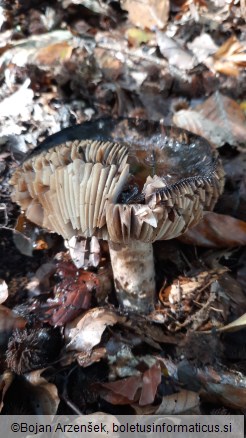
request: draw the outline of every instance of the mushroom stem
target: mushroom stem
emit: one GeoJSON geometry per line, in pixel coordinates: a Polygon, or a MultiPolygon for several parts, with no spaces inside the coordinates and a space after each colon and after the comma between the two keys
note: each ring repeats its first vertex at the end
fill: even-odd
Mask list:
{"type": "Polygon", "coordinates": [[[109,241],[109,247],[116,291],[119,304],[125,309],[129,311],[145,314],[149,313],[154,307],[155,295],[155,277],[153,251],[152,244],[134,240],[127,244],[120,244],[109,241]]]}

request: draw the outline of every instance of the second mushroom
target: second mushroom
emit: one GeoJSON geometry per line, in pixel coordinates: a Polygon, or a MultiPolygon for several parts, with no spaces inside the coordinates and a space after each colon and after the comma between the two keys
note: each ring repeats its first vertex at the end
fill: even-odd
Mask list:
{"type": "Polygon", "coordinates": [[[155,304],[155,276],[152,243],[157,240],[170,239],[178,236],[200,221],[204,211],[212,209],[223,189],[224,173],[216,153],[205,139],[178,128],[168,127],[158,122],[133,119],[99,119],[63,130],[49,137],[35,149],[31,153],[13,175],[11,181],[13,188],[12,199],[20,205],[29,220],[40,226],[62,235],[67,241],[74,236],[93,237],[108,240],[118,302],[127,310],[143,313],[149,313],[155,304]]]}

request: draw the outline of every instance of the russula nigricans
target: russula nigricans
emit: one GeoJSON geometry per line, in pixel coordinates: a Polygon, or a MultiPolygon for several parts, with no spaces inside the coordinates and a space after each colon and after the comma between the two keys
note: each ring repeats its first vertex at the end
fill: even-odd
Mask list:
{"type": "Polygon", "coordinates": [[[11,181],[13,188],[12,199],[20,205],[29,220],[61,235],[68,240],[74,236],[93,237],[108,240],[116,290],[119,302],[125,309],[147,314],[153,308],[155,293],[155,279],[152,243],[157,240],[170,239],[178,236],[200,221],[204,211],[212,209],[223,189],[224,173],[216,152],[205,139],[182,129],[166,126],[160,122],[124,118],[116,119],[105,118],[83,123],[63,130],[49,137],[33,150],[13,175],[11,181]]]}

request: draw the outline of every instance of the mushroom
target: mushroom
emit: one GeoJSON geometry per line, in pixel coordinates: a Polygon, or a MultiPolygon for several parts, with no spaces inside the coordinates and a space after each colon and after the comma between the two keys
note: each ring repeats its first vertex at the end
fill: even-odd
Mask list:
{"type": "Polygon", "coordinates": [[[116,291],[119,303],[127,310],[142,313],[149,313],[153,308],[155,297],[155,279],[152,243],[157,240],[175,238],[200,221],[204,211],[212,209],[223,189],[224,173],[216,152],[205,139],[182,129],[166,126],[160,122],[124,118],[116,119],[105,118],[84,123],[61,131],[49,137],[35,149],[31,153],[13,175],[11,181],[13,188],[12,199],[20,205],[29,220],[38,225],[61,235],[68,241],[74,236],[93,237],[108,240],[116,291]]]}

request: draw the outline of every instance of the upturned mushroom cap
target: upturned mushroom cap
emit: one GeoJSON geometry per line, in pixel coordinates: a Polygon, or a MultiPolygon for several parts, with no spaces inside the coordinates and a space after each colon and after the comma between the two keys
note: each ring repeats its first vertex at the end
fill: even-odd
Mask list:
{"type": "Polygon", "coordinates": [[[161,239],[170,239],[178,236],[200,221],[204,210],[212,210],[223,189],[224,173],[216,153],[205,139],[182,129],[165,126],[159,122],[130,119],[100,119],[69,128],[51,136],[37,147],[14,173],[10,182],[13,186],[12,199],[20,205],[29,220],[41,226],[62,235],[66,240],[77,235],[87,237],[94,236],[117,243],[127,243],[132,240],[151,242],[161,239]]]}

